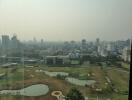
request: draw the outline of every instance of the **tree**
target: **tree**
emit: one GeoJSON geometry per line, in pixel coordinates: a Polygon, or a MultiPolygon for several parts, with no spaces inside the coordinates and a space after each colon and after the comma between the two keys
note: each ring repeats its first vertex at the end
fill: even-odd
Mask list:
{"type": "Polygon", "coordinates": [[[66,97],[66,100],[85,100],[84,97],[80,92],[80,90],[79,92],[76,88],[72,88],[69,92],[66,97]]]}

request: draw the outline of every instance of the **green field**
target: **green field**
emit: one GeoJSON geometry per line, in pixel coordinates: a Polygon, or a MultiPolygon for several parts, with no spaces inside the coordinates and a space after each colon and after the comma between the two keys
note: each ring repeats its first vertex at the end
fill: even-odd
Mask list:
{"type": "MultiPolygon", "coordinates": [[[[15,89],[22,88],[24,84],[24,86],[28,86],[34,84],[41,83],[49,85],[50,91],[46,96],[32,97],[25,97],[25,99],[23,100],[57,100],[49,94],[55,90],[59,90],[63,92],[64,95],[66,95],[71,88],[74,87],[81,91],[84,96],[88,96],[90,98],[96,98],[97,96],[102,100],[108,100],[106,99],[110,98],[110,100],[128,100],[128,96],[120,93],[116,93],[109,88],[111,88],[108,83],[108,85],[106,85],[107,81],[105,78],[106,72],[107,74],[107,75],[111,80],[114,85],[115,88],[121,91],[126,91],[128,92],[129,73],[126,73],[119,71],[115,68],[105,68],[105,70],[101,70],[103,69],[99,66],[92,65],[77,67],[49,67],[41,65],[42,66],[31,68],[27,68],[19,67],[14,70],[13,71],[13,68],[6,69],[8,68],[0,68],[0,73],[8,72],[5,79],[0,79],[0,90],[7,89],[15,89]],[[94,88],[89,87],[81,86],[74,85],[67,82],[63,79],[60,79],[56,77],[51,77],[47,75],[43,72],[36,72],[36,70],[40,70],[54,72],[66,72],[70,74],[68,75],[71,75],[80,79],[91,79],[96,81],[96,83],[94,86],[94,88]],[[95,91],[95,89],[102,89],[102,91],[100,92],[95,91]],[[88,75],[89,73],[89,77],[88,75]]],[[[23,97],[21,96],[0,96],[0,100],[4,100],[4,98],[8,98],[8,100],[19,100],[17,99],[22,100],[23,97]]]]}

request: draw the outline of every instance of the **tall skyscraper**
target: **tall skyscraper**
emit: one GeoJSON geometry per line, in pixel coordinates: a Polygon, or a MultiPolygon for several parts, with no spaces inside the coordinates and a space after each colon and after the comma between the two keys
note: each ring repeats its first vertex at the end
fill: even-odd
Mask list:
{"type": "Polygon", "coordinates": [[[10,40],[8,35],[2,35],[2,48],[4,49],[8,49],[9,47],[10,40]]]}
{"type": "Polygon", "coordinates": [[[12,48],[17,48],[18,44],[17,36],[15,35],[11,38],[11,42],[12,46],[11,44],[12,48]]]}
{"type": "Polygon", "coordinates": [[[87,42],[84,38],[81,43],[82,47],[82,51],[83,53],[86,52],[87,48],[87,42]]]}
{"type": "Polygon", "coordinates": [[[98,56],[99,54],[100,49],[101,50],[100,40],[101,39],[97,38],[95,43],[95,47],[97,54],[98,56]]]}
{"type": "Polygon", "coordinates": [[[40,47],[43,48],[44,46],[44,40],[42,38],[40,42],[40,47]]]}
{"type": "Polygon", "coordinates": [[[98,47],[100,43],[100,39],[98,37],[96,40],[96,44],[98,47]]]}
{"type": "Polygon", "coordinates": [[[122,52],[122,57],[124,61],[126,61],[130,62],[131,60],[131,53],[128,47],[125,47],[122,52]]]}
{"type": "Polygon", "coordinates": [[[37,44],[37,40],[34,36],[33,41],[34,42],[32,43],[37,44]]]}
{"type": "Polygon", "coordinates": [[[0,57],[2,53],[2,50],[1,45],[2,47],[1,42],[1,36],[0,39],[0,57]]]}
{"type": "Polygon", "coordinates": [[[1,46],[1,37],[0,39],[0,48],[1,46]]]}

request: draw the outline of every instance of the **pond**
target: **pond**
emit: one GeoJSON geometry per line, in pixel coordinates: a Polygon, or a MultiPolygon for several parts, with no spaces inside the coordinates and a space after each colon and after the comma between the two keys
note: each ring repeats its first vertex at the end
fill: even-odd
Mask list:
{"type": "Polygon", "coordinates": [[[68,76],[69,74],[70,73],[62,72],[54,72],[44,71],[46,75],[53,77],[56,77],[58,75],[64,76],[68,76]]]}
{"type": "Polygon", "coordinates": [[[67,77],[66,79],[65,77],[65,80],[72,84],[82,86],[89,85],[91,85],[97,82],[94,80],[80,80],[76,78],[71,77],[67,77]]]}
{"type": "Polygon", "coordinates": [[[3,94],[6,95],[17,95],[30,96],[37,96],[46,95],[49,91],[49,87],[46,85],[42,84],[38,84],[36,85],[32,85],[28,87],[18,90],[4,90],[0,91],[0,94],[3,95],[3,94]]]}

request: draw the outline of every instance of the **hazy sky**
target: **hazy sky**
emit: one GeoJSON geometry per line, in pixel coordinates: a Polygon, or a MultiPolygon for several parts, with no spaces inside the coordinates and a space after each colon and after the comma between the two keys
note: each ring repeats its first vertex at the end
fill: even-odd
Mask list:
{"type": "Polygon", "coordinates": [[[98,37],[104,40],[126,39],[127,38],[131,36],[132,36],[132,0],[0,0],[0,36],[3,34],[8,34],[12,36],[15,32],[17,34],[19,39],[23,40],[27,40],[32,39],[34,36],[38,39],[44,38],[42,39],[46,40],[58,41],[61,40],[79,40],[83,38],[84,38],[88,40],[93,40],[98,37]]]}

